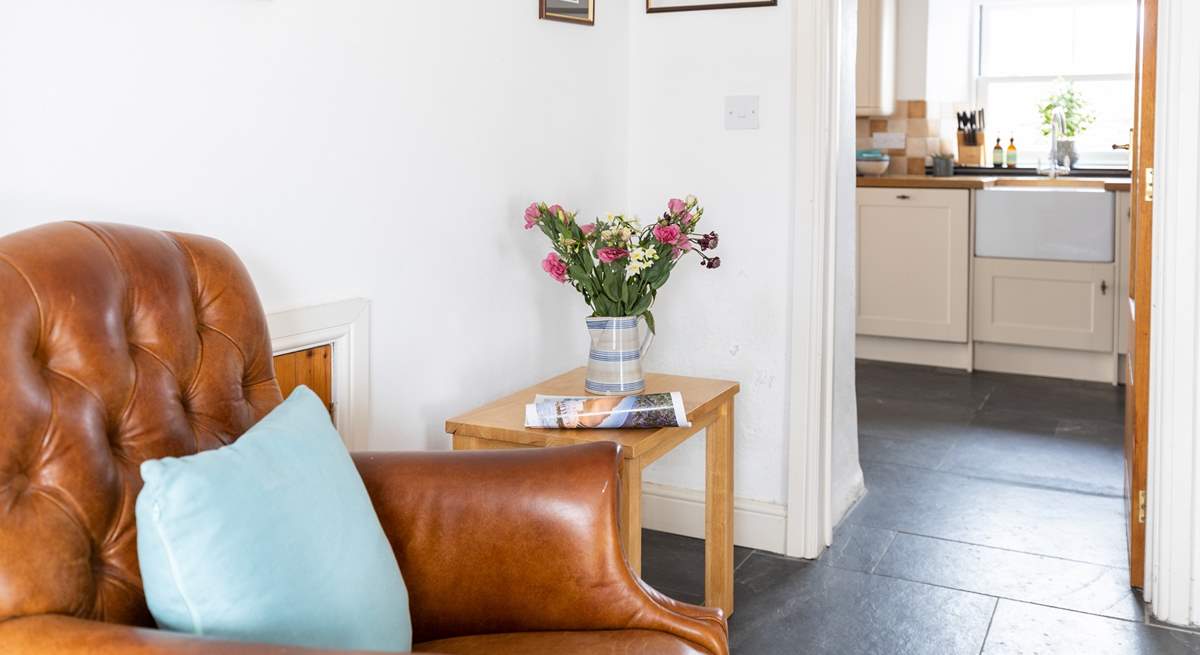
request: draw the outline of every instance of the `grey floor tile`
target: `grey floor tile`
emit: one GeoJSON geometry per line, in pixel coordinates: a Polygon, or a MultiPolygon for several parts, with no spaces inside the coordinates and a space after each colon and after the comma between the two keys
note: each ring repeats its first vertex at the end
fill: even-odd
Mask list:
{"type": "Polygon", "coordinates": [[[1017,410],[1059,418],[1072,418],[1113,421],[1119,422],[1123,420],[1124,406],[1124,391],[1112,385],[1033,377],[980,373],[976,375],[995,381],[995,386],[982,408],[988,410],[1017,410]]]}
{"type": "Polygon", "coordinates": [[[984,410],[973,419],[970,427],[943,459],[940,469],[975,476],[1101,495],[1122,496],[1124,491],[1123,426],[1117,423],[1079,419],[1059,419],[1039,414],[1016,410],[984,410]]]}
{"type": "Polygon", "coordinates": [[[1140,599],[1130,587],[1127,570],[904,534],[899,534],[875,569],[877,574],[890,576],[994,596],[1134,621],[1143,621],[1144,613],[1140,599]]]}
{"type": "MultiPolygon", "coordinates": [[[[643,529],[643,580],[659,591],[675,599],[694,604],[704,604],[704,540],[643,529]]],[[[735,566],[743,562],[753,551],[747,548],[735,547],[735,566]]]]}
{"type": "Polygon", "coordinates": [[[1152,627],[1142,623],[1124,621],[1007,600],[1001,600],[996,610],[984,649],[984,655],[1048,655],[1065,654],[1110,655],[1180,655],[1200,653],[1200,635],[1152,627]]]}
{"type": "Polygon", "coordinates": [[[737,655],[876,655],[973,655],[979,653],[996,600],[990,597],[777,557],[757,552],[741,567],[736,584],[737,608],[731,620],[732,648],[737,655]]]}
{"type": "Polygon", "coordinates": [[[860,397],[858,403],[860,443],[860,459],[897,463],[936,469],[958,440],[967,432],[974,413],[971,409],[958,404],[940,401],[923,401],[869,397],[860,397]]]}
{"type": "Polygon", "coordinates": [[[842,522],[834,531],[833,544],[821,556],[818,561],[824,565],[870,573],[884,555],[897,533],[893,531],[842,522]]]}
{"type": "Polygon", "coordinates": [[[975,410],[955,403],[938,401],[880,398],[860,395],[858,402],[859,431],[883,437],[916,438],[956,438],[968,427],[975,414],[975,410]]]}
{"type": "Polygon", "coordinates": [[[987,398],[995,384],[994,380],[957,370],[859,360],[857,368],[856,382],[859,395],[882,398],[943,402],[952,402],[968,407],[977,407],[987,398]]]}
{"type": "Polygon", "coordinates": [[[864,460],[863,467],[868,493],[846,520],[854,524],[1098,564],[1120,568],[1126,565],[1126,545],[1124,529],[1124,501],[1120,498],[1097,496],[976,479],[955,474],[864,460]]]}

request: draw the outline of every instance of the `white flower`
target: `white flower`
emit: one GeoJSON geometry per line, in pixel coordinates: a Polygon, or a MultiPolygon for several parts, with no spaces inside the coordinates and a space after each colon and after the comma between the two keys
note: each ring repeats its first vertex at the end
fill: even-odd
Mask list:
{"type": "Polygon", "coordinates": [[[640,270],[649,267],[658,257],[657,251],[652,248],[646,248],[638,246],[630,250],[629,257],[631,261],[631,266],[637,264],[640,270]]]}
{"type": "Polygon", "coordinates": [[[686,196],[685,201],[688,206],[694,206],[699,202],[696,196],[690,194],[686,196]]]}

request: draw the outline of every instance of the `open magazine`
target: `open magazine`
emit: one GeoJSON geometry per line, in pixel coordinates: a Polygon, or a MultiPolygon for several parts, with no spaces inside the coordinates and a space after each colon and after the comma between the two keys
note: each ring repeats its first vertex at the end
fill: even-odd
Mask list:
{"type": "Polygon", "coordinates": [[[525,426],[529,428],[574,429],[662,428],[667,427],[690,427],[680,392],[672,392],[634,396],[588,397],[536,396],[534,403],[526,405],[525,426]]]}

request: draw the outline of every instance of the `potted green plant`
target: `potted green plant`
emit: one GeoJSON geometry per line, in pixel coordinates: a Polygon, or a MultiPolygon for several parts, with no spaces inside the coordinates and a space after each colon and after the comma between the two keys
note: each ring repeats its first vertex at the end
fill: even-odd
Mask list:
{"type": "Polygon", "coordinates": [[[1096,117],[1090,110],[1089,104],[1073,83],[1060,80],[1055,90],[1037,109],[1042,117],[1042,134],[1047,137],[1051,136],[1053,114],[1056,107],[1061,108],[1065,117],[1065,131],[1059,135],[1059,148],[1057,154],[1057,164],[1066,165],[1066,158],[1070,158],[1070,167],[1075,167],[1078,161],[1075,139],[1086,131],[1095,121],[1096,117]]]}

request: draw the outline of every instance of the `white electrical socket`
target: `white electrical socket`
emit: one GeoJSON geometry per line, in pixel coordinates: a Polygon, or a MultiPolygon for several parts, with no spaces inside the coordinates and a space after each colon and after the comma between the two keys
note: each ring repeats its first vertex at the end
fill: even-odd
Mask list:
{"type": "Polygon", "coordinates": [[[725,129],[730,130],[759,130],[759,96],[726,96],[725,101],[725,129]]]}

